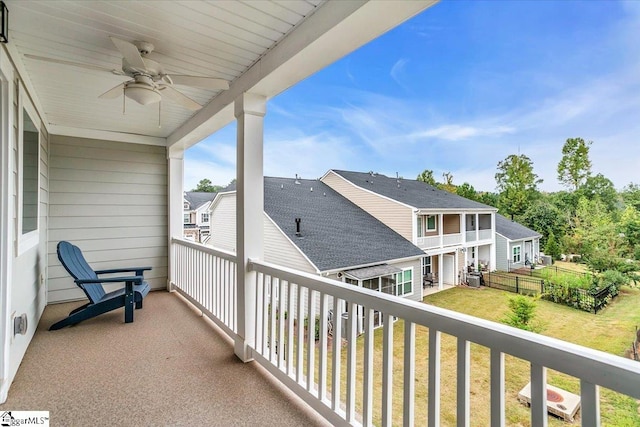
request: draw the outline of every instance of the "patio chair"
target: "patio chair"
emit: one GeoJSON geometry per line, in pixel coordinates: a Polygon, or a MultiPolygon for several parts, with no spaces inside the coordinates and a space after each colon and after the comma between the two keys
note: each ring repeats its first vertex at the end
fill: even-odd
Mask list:
{"type": "Polygon", "coordinates": [[[121,307],[125,307],[125,323],[133,323],[134,303],[136,309],[141,309],[143,298],[148,294],[150,287],[143,277],[143,272],[151,269],[151,267],[137,267],[94,271],[86,261],[80,249],[76,246],[66,241],[60,241],[57,246],[58,259],[67,271],[74,279],[75,283],[83,290],[89,300],[86,304],[71,311],[68,317],[52,325],[48,330],[57,330],[67,326],[74,325],[82,321],[121,307]],[[103,283],[125,283],[125,287],[108,293],[103,288],[103,283]],[[98,276],[104,274],[123,273],[130,272],[135,274],[124,277],[109,277],[99,278],[98,276]]]}

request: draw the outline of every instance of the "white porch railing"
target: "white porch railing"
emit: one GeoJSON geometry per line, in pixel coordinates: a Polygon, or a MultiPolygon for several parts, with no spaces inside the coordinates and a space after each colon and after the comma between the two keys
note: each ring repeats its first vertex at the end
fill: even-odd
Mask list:
{"type": "Polygon", "coordinates": [[[466,242],[476,241],[476,231],[474,230],[470,231],[466,231],[465,236],[466,242]]]}
{"type": "Polygon", "coordinates": [[[438,247],[440,247],[440,236],[430,236],[426,237],[421,237],[417,238],[417,246],[423,249],[438,247]]]}
{"type": "Polygon", "coordinates": [[[484,240],[491,239],[492,235],[492,233],[490,229],[483,229],[479,230],[479,240],[484,240]]]}
{"type": "Polygon", "coordinates": [[[230,336],[234,337],[237,331],[236,327],[237,303],[236,293],[237,267],[236,255],[230,252],[205,246],[201,244],[174,238],[172,242],[172,275],[171,280],[173,289],[177,291],[200,309],[230,336]]]}
{"type": "Polygon", "coordinates": [[[463,243],[462,242],[462,234],[460,233],[456,233],[452,234],[447,234],[443,235],[443,246],[449,246],[459,244],[463,243]]]}
{"type": "MultiPolygon", "coordinates": [[[[470,425],[470,368],[471,342],[489,348],[490,371],[490,425],[505,426],[505,353],[530,362],[531,398],[531,426],[547,426],[546,369],[558,371],[580,379],[582,426],[596,426],[600,423],[599,386],[640,399],[640,364],[631,360],[462,314],[259,261],[251,261],[248,268],[256,273],[255,342],[252,346],[253,358],[334,425],[373,425],[374,417],[382,425],[414,425],[416,407],[427,408],[428,426],[440,426],[440,410],[441,336],[445,334],[455,337],[457,344],[456,418],[458,425],[470,425]],[[416,392],[416,360],[428,360],[427,397],[419,398],[416,392]],[[330,309],[339,320],[346,302],[349,308],[346,331],[346,347],[342,345],[342,329],[338,321],[333,327],[333,344],[329,345],[330,309]],[[402,321],[402,361],[394,360],[394,327],[396,318],[402,321]],[[384,316],[383,334],[374,336],[374,320],[375,316],[384,316]],[[427,355],[416,352],[416,339],[429,341],[427,355]],[[402,391],[400,396],[394,388],[394,373],[402,372],[402,391]],[[381,356],[374,361],[374,340],[383,342],[381,356]],[[364,335],[356,339],[356,324],[364,319],[364,335]],[[374,384],[374,370],[382,374],[374,384]],[[402,408],[401,414],[394,415],[393,407],[402,408]],[[314,338],[317,317],[318,346],[314,338]],[[382,396],[374,400],[374,390],[382,396]]],[[[221,308],[218,301],[234,305],[235,298],[226,297],[236,285],[232,254],[181,241],[174,240],[174,268],[178,266],[176,287],[201,307],[213,307],[220,313],[235,313],[234,307],[221,308]],[[220,269],[212,268],[217,263],[228,266],[220,269]]]]}

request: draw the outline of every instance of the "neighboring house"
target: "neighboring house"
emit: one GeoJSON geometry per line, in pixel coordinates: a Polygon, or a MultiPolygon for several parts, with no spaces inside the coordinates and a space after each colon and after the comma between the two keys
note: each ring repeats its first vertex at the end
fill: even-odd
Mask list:
{"type": "Polygon", "coordinates": [[[183,211],[184,237],[195,242],[205,243],[209,239],[210,233],[209,208],[216,195],[216,192],[184,192],[183,211]]]}
{"type": "Polygon", "coordinates": [[[495,225],[496,223],[496,269],[504,271],[508,271],[524,267],[538,261],[540,254],[540,242],[541,234],[503,216],[496,213],[495,225]]]}
{"type": "Polygon", "coordinates": [[[330,170],[320,180],[423,250],[428,256],[424,258],[422,272],[425,275],[429,273],[436,275],[439,288],[446,284],[456,284],[463,280],[468,271],[480,268],[492,270],[496,267],[495,236],[494,220],[497,209],[436,188],[420,181],[400,178],[394,178],[372,172],[368,173],[334,170],[330,170]]]}
{"type": "MultiPolygon", "coordinates": [[[[311,180],[265,177],[264,185],[264,259],[283,266],[343,281],[347,283],[420,301],[422,297],[422,260],[425,254],[422,250],[339,194],[321,181],[311,180]]],[[[211,205],[211,226],[217,229],[207,244],[232,251],[236,251],[235,230],[236,194],[234,188],[227,188],[219,193],[211,205]]],[[[380,327],[382,319],[376,312],[375,325],[380,327]]]]}

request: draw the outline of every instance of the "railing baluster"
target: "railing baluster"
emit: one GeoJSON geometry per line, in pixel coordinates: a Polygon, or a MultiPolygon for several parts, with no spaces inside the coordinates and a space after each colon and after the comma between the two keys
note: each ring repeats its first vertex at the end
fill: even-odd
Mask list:
{"type": "Polygon", "coordinates": [[[580,385],[581,399],[581,425],[584,427],[598,427],[601,425],[600,418],[600,413],[599,390],[598,386],[581,379],[580,385]]]}
{"type": "Polygon", "coordinates": [[[373,387],[374,383],[373,378],[374,346],[374,309],[364,307],[365,314],[364,325],[364,336],[363,391],[363,425],[368,426],[373,424],[373,387]]]}
{"type": "Polygon", "coordinates": [[[270,297],[271,293],[270,288],[271,284],[270,280],[267,275],[267,274],[262,273],[262,285],[263,293],[262,310],[263,322],[262,329],[261,333],[263,337],[262,342],[262,355],[266,357],[268,356],[269,346],[269,333],[268,335],[270,308],[270,297]],[[266,291],[269,289],[269,292],[266,291]]]}
{"type": "Polygon", "coordinates": [[[327,361],[328,329],[328,298],[326,294],[320,293],[320,338],[319,361],[318,395],[318,398],[322,401],[326,399],[327,361]]]}
{"type": "Polygon", "coordinates": [[[335,411],[340,408],[341,394],[340,385],[341,387],[341,358],[342,336],[342,320],[341,316],[343,299],[333,298],[333,320],[332,359],[332,403],[331,407],[335,411]]]}
{"type": "Polygon", "coordinates": [[[415,361],[416,357],[415,352],[416,341],[415,336],[415,323],[405,320],[404,329],[404,379],[403,402],[403,426],[408,427],[414,427],[415,397],[415,361]]]}
{"type": "Polygon", "coordinates": [[[490,399],[491,413],[491,427],[505,427],[505,376],[504,353],[501,352],[495,349],[491,349],[490,358],[490,381],[491,395],[490,399]]]}
{"type": "Polygon", "coordinates": [[[298,284],[297,301],[297,313],[296,313],[297,329],[296,364],[296,381],[298,384],[302,384],[303,376],[304,360],[304,304],[305,288],[298,284]]]}
{"type": "Polygon", "coordinates": [[[315,341],[316,297],[317,292],[310,289],[308,291],[308,322],[307,333],[308,337],[307,342],[307,389],[310,393],[314,390],[315,378],[315,341]]]}
{"type": "Polygon", "coordinates": [[[255,318],[255,348],[257,351],[261,351],[263,340],[263,319],[262,312],[264,307],[262,303],[263,299],[263,288],[260,284],[262,280],[261,279],[263,275],[262,273],[256,273],[256,298],[255,311],[256,309],[255,318]]]}
{"type": "Polygon", "coordinates": [[[270,327],[269,340],[269,360],[275,364],[277,361],[276,340],[276,307],[277,303],[276,296],[276,292],[279,280],[280,279],[270,276],[270,292],[269,315],[269,322],[270,327]]]}
{"type": "Polygon", "coordinates": [[[294,289],[298,289],[300,287],[290,282],[289,281],[287,293],[287,302],[288,306],[287,315],[287,323],[286,358],[285,356],[286,364],[286,371],[289,376],[292,376],[294,367],[294,327],[295,309],[294,289]]]}
{"type": "Polygon", "coordinates": [[[285,305],[287,296],[285,292],[288,283],[284,280],[280,280],[279,287],[277,319],[278,329],[277,343],[276,346],[278,365],[280,369],[284,370],[285,358],[285,326],[286,322],[285,318],[287,314],[285,309],[286,305],[285,305]]]}
{"type": "Polygon", "coordinates": [[[457,343],[457,427],[469,427],[470,407],[469,393],[470,383],[470,342],[462,338],[458,338],[457,343]]]}
{"type": "Polygon", "coordinates": [[[531,420],[532,426],[547,427],[547,408],[546,403],[547,399],[546,392],[546,368],[540,364],[531,363],[531,420]]]}
{"type": "Polygon", "coordinates": [[[356,417],[355,409],[356,397],[356,369],[357,365],[356,356],[357,344],[356,339],[357,325],[356,323],[359,310],[359,306],[350,302],[348,314],[347,337],[348,342],[347,353],[347,381],[346,410],[346,418],[347,422],[353,424],[356,417]]]}
{"type": "Polygon", "coordinates": [[[428,371],[428,427],[440,427],[440,356],[441,332],[431,327],[429,329],[429,358],[428,362],[429,366],[428,371]]]}
{"type": "Polygon", "coordinates": [[[382,426],[391,426],[393,421],[392,416],[393,390],[393,316],[385,313],[384,315],[383,336],[383,348],[382,387],[382,426]]]}

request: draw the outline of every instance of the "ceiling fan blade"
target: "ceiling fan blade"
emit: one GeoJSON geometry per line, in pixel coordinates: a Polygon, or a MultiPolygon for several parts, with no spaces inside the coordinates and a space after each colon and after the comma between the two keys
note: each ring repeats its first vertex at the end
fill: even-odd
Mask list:
{"type": "Polygon", "coordinates": [[[141,70],[146,71],[146,66],[139,52],[137,47],[133,44],[129,42],[110,36],[110,38],[113,43],[120,52],[126,61],[132,66],[136,68],[141,70]]]}
{"type": "Polygon", "coordinates": [[[223,79],[216,78],[210,77],[205,77],[185,75],[176,75],[172,74],[168,77],[170,77],[174,84],[182,85],[201,88],[215,90],[229,90],[229,82],[223,79]]]}
{"type": "Polygon", "coordinates": [[[188,109],[193,110],[198,110],[203,107],[193,100],[172,87],[167,85],[159,88],[161,94],[172,100],[178,104],[188,109]]]}
{"type": "Polygon", "coordinates": [[[113,99],[123,94],[124,89],[126,82],[118,85],[102,94],[97,98],[104,99],[113,99]]]}
{"type": "Polygon", "coordinates": [[[52,58],[29,54],[25,54],[24,57],[30,59],[47,62],[78,67],[92,70],[109,72],[115,74],[120,75],[124,75],[121,70],[110,69],[89,64],[69,61],[64,60],[60,59],[52,58]]]}

